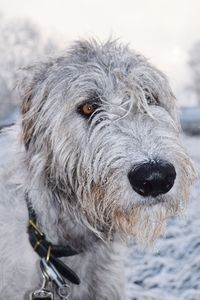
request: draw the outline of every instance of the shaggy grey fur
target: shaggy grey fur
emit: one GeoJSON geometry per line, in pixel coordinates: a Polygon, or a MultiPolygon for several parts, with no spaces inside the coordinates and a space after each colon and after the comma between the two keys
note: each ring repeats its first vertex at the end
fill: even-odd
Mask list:
{"type": "Polygon", "coordinates": [[[123,265],[123,257],[126,251],[125,240],[132,237],[143,245],[150,244],[163,232],[166,218],[183,210],[188,200],[189,188],[194,178],[195,174],[191,161],[181,145],[174,97],[164,75],[154,67],[142,56],[112,41],[102,44],[92,41],[78,41],[63,55],[29,67],[23,70],[19,84],[19,90],[22,102],[22,122],[7,134],[13,136],[13,146],[8,150],[7,160],[1,163],[0,174],[0,280],[0,299],[17,300],[28,299],[28,293],[42,284],[38,267],[38,257],[29,244],[27,233],[28,214],[23,194],[28,191],[37,214],[40,227],[53,243],[70,244],[80,251],[79,255],[64,260],[80,276],[81,282],[80,286],[72,286],[71,300],[125,300],[125,287],[123,265]],[[133,191],[127,176],[129,170],[136,165],[155,159],[166,159],[175,166],[177,176],[173,188],[166,194],[157,198],[143,197],[133,191]],[[78,107],[85,102],[98,102],[98,108],[92,118],[87,119],[79,113],[78,107]]]}

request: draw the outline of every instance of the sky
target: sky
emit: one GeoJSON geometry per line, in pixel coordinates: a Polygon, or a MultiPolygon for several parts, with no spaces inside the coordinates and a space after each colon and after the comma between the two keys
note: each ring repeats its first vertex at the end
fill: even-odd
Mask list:
{"type": "Polygon", "coordinates": [[[145,55],[149,60],[166,73],[177,96],[184,105],[192,104],[193,99],[185,92],[185,88],[191,84],[191,74],[188,66],[189,56],[189,52],[192,47],[200,38],[200,0],[0,0],[0,11],[9,18],[11,17],[27,19],[32,22],[46,35],[56,36],[64,48],[71,41],[80,38],[95,37],[99,39],[104,40],[111,36],[125,43],[129,43],[131,47],[145,55]]]}

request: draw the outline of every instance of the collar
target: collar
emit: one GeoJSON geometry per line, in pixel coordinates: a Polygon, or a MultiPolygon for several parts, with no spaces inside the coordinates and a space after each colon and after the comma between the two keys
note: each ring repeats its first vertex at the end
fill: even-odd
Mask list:
{"type": "Polygon", "coordinates": [[[37,216],[32,204],[31,200],[27,192],[25,192],[25,199],[27,206],[29,218],[28,227],[27,231],[29,236],[29,240],[34,250],[39,256],[41,258],[45,258],[47,263],[50,262],[61,276],[68,280],[74,284],[80,284],[80,280],[76,273],[72,270],[58,258],[63,257],[67,257],[79,254],[74,248],[68,245],[64,246],[60,245],[56,245],[47,240],[45,235],[37,225],[37,216]]]}

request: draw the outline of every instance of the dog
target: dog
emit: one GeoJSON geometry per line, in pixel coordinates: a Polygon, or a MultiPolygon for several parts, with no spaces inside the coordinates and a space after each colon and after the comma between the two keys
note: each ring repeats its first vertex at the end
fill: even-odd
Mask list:
{"type": "Polygon", "coordinates": [[[81,40],[72,44],[65,53],[22,69],[18,81],[18,88],[21,101],[21,118],[17,125],[1,133],[11,138],[12,142],[0,167],[0,267],[1,271],[0,292],[0,299],[14,300],[31,299],[53,299],[42,294],[37,298],[35,292],[42,286],[42,274],[53,288],[48,291],[54,294],[54,299],[89,300],[126,300],[126,294],[123,257],[126,253],[126,240],[132,240],[144,246],[152,244],[164,231],[167,218],[183,211],[188,201],[190,188],[195,176],[194,167],[180,140],[180,129],[176,106],[176,101],[165,75],[149,63],[146,58],[116,41],[98,42],[94,40],[81,40]],[[50,266],[58,276],[62,274],[53,265],[52,245],[60,245],[70,252],[58,260],[74,271],[80,280],[79,286],[65,279],[71,292],[64,297],[55,287],[55,282],[44,267],[50,266]],[[37,238],[41,232],[45,234],[45,242],[37,238]],[[36,224],[30,220],[34,214],[36,224]]]}

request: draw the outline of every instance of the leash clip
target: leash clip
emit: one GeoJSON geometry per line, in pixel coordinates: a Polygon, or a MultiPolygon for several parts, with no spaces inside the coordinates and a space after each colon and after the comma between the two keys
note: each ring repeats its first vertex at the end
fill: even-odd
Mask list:
{"type": "Polygon", "coordinates": [[[49,300],[54,300],[54,296],[53,292],[47,287],[50,285],[50,281],[49,278],[44,270],[41,268],[42,275],[43,279],[43,282],[41,288],[31,293],[29,299],[32,300],[40,300],[44,299],[49,300]]]}
{"type": "Polygon", "coordinates": [[[49,280],[56,286],[56,291],[60,298],[66,300],[68,299],[71,293],[70,292],[70,286],[67,284],[66,283],[62,276],[50,261],[48,261],[44,258],[42,258],[40,262],[40,266],[42,271],[49,280]]]}

